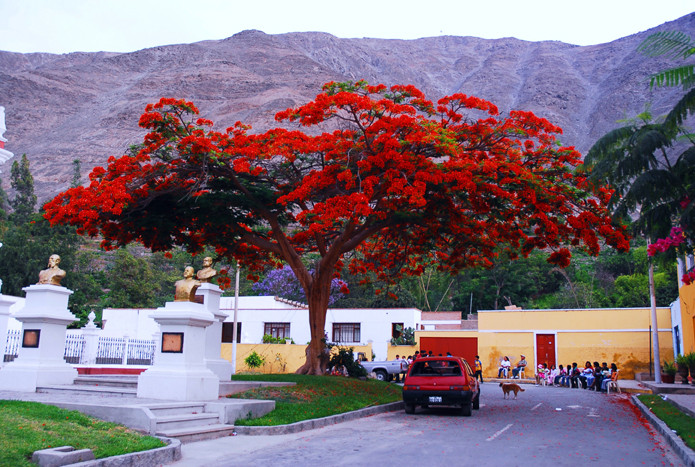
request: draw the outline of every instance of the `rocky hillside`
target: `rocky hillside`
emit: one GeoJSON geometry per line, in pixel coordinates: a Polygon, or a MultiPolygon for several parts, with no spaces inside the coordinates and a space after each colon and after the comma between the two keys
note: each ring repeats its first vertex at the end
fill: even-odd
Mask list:
{"type": "MultiPolygon", "coordinates": [[[[194,101],[204,115],[222,129],[241,119],[260,131],[273,125],[276,111],[311,100],[326,81],[365,79],[372,83],[411,83],[424,90],[431,100],[457,91],[491,100],[504,112],[514,109],[530,110],[564,128],[563,144],[574,145],[584,153],[596,139],[617,125],[616,121],[640,113],[649,100],[654,114],[664,113],[678,98],[680,90],[649,90],[647,76],[671,63],[637,54],[634,50],[647,35],[658,30],[679,30],[695,36],[695,13],[656,28],[605,44],[583,47],[557,42],[528,42],[510,38],[494,40],[447,36],[412,40],[342,39],[323,33],[300,33],[269,35],[259,31],[245,31],[224,40],[152,48],[130,53],[21,54],[0,51],[0,105],[6,106],[7,149],[17,155],[28,154],[40,200],[46,200],[70,185],[73,159],[81,159],[84,177],[93,166],[103,164],[110,155],[121,155],[129,145],[140,142],[144,133],[136,123],[146,104],[166,95],[194,101]]],[[[2,167],[5,190],[9,189],[9,163],[2,167]]]]}

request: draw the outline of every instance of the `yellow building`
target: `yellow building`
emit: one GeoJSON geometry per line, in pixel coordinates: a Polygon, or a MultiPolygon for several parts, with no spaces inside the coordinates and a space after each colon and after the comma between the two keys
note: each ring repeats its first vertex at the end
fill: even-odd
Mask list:
{"type": "Polygon", "coordinates": [[[674,309],[672,326],[674,330],[674,346],[678,354],[687,354],[695,351],[695,282],[685,286],[681,280],[684,273],[693,271],[693,257],[689,256],[684,262],[679,259],[678,264],[679,292],[679,301],[674,309]]]}
{"type": "MultiPolygon", "coordinates": [[[[491,377],[496,375],[502,357],[508,356],[514,367],[521,355],[525,355],[528,366],[527,377],[534,375],[537,364],[548,363],[548,366],[577,362],[581,368],[586,361],[616,363],[625,378],[633,378],[635,373],[648,372],[652,354],[650,308],[619,308],[612,309],[502,310],[479,310],[478,315],[478,349],[484,369],[484,374],[491,377]]],[[[673,347],[670,308],[660,307],[657,312],[661,360],[673,360],[673,347]]]]}

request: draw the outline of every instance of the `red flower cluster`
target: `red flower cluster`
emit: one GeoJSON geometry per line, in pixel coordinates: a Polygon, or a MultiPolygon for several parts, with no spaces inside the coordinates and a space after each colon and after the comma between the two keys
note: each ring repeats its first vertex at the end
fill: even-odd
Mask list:
{"type": "Polygon", "coordinates": [[[695,271],[689,271],[691,272],[685,273],[682,277],[682,282],[686,285],[690,285],[691,283],[695,283],[695,271]]]}
{"type": "MultiPolygon", "coordinates": [[[[584,176],[572,170],[581,163],[581,155],[572,147],[560,147],[555,137],[562,130],[529,112],[514,111],[502,118],[493,103],[460,93],[432,103],[415,86],[372,86],[364,82],[327,84],[313,102],[276,114],[279,122],[323,127],[324,131],[303,131],[280,128],[249,135],[249,127],[238,122],[223,133],[211,130],[212,122],[197,117],[198,111],[192,103],[168,98],[147,106],[139,125],[149,130],[138,153],[110,159],[107,168],[93,169],[90,186],[69,189],[46,205],[46,217],[53,222],[77,225],[80,233],[103,236],[105,247],[115,247],[136,241],[158,251],[180,245],[195,253],[211,245],[220,257],[241,262],[252,272],[284,262],[291,267],[306,292],[312,327],[312,352],[319,354],[331,281],[344,260],[349,270],[370,273],[389,281],[404,274],[419,275],[429,263],[453,273],[465,267],[486,266],[504,249],[513,256],[528,255],[534,248],[552,251],[548,260],[564,267],[571,258],[568,244],[597,255],[602,241],[623,251],[629,248],[623,227],[613,225],[605,205],[611,193],[606,189],[589,187],[584,176]],[[308,253],[319,258],[310,271],[301,259],[308,253]]],[[[220,277],[220,286],[229,286],[229,278],[220,277]]]]}
{"type": "Polygon", "coordinates": [[[662,239],[658,239],[655,243],[648,245],[648,256],[652,257],[653,256],[660,252],[665,252],[672,248],[676,248],[686,241],[685,234],[682,228],[678,227],[672,227],[669,237],[662,239]]]}

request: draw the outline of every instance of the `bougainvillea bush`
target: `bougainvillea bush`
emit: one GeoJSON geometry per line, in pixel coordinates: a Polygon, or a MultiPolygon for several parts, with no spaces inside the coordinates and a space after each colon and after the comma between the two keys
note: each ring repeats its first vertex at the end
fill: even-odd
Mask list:
{"type": "Polygon", "coordinates": [[[149,131],[139,150],[109,160],[107,168],[94,168],[88,186],[69,189],[44,206],[50,222],[74,224],[83,235],[102,236],[104,248],[114,248],[137,241],[154,250],[168,250],[177,244],[197,253],[206,245],[213,246],[220,258],[240,261],[252,273],[274,265],[290,267],[307,295],[311,336],[306,363],[297,372],[319,374],[325,370],[324,331],[332,281],[343,268],[392,282],[404,274],[417,275],[430,265],[452,273],[464,268],[491,265],[490,260],[505,251],[512,259],[538,248],[548,252],[548,261],[566,267],[571,257],[568,244],[596,254],[603,242],[625,251],[629,247],[623,229],[613,225],[604,204],[612,192],[604,188],[589,188],[585,177],[573,170],[582,160],[574,148],[560,146],[555,138],[562,130],[529,112],[513,111],[503,117],[491,102],[459,93],[431,102],[414,86],[374,86],[362,81],[351,83],[328,83],[312,102],[277,113],[276,120],[283,126],[258,134],[240,122],[224,131],[214,131],[210,121],[199,117],[194,103],[168,98],[147,106],[139,124],[149,131]]]}

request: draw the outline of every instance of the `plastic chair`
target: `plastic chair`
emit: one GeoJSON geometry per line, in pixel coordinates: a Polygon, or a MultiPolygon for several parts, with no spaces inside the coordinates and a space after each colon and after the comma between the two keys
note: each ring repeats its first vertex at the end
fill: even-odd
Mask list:
{"type": "Polygon", "coordinates": [[[619,374],[619,370],[618,370],[615,375],[615,379],[610,379],[612,380],[608,382],[606,386],[607,394],[610,394],[611,388],[612,388],[620,394],[621,390],[618,383],[619,374]]]}

